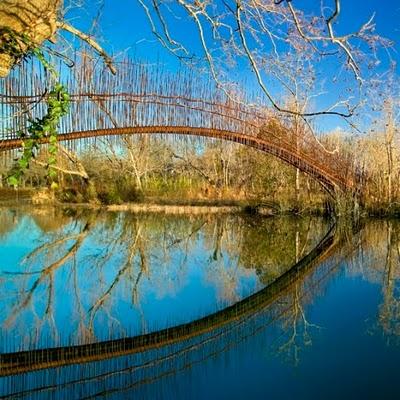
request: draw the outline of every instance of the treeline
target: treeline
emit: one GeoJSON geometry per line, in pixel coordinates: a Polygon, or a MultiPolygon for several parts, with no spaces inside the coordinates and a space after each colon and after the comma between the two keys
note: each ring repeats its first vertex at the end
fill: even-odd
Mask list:
{"type": "Polygon", "coordinates": [[[125,138],[113,144],[109,143],[103,151],[99,150],[82,154],[82,163],[94,183],[98,195],[103,202],[113,202],[148,199],[155,199],[168,201],[241,201],[270,202],[285,208],[303,205],[313,202],[321,202],[324,196],[319,187],[312,179],[304,176],[296,187],[296,170],[273,157],[243,146],[221,141],[199,140],[176,140],[172,142],[159,138],[145,136],[138,138],[125,138]]]}
{"type": "MultiPolygon", "coordinates": [[[[302,211],[318,209],[322,211],[326,200],[325,195],[319,184],[309,177],[300,173],[294,168],[271,156],[237,144],[217,140],[180,138],[171,140],[161,137],[144,135],[109,139],[97,139],[81,151],[72,156],[71,152],[64,148],[58,151],[58,182],[60,187],[56,194],[62,202],[84,202],[97,201],[103,204],[121,204],[127,202],[152,202],[182,204],[267,204],[280,210],[302,211]]],[[[44,168],[46,155],[43,151],[25,174],[22,186],[26,188],[33,187],[46,187],[47,183],[44,168]]],[[[3,177],[7,176],[6,168],[3,168],[3,177]]]]}
{"type": "MultiPolygon", "coordinates": [[[[80,149],[72,151],[60,145],[57,163],[59,189],[56,194],[62,202],[99,202],[103,204],[119,204],[127,202],[159,202],[179,204],[222,203],[266,204],[279,210],[296,212],[323,211],[330,199],[315,180],[272,156],[238,144],[210,139],[170,138],[143,135],[96,139],[89,142],[80,149]]],[[[400,161],[399,128],[391,112],[387,112],[385,118],[366,134],[351,135],[341,130],[321,134],[318,139],[321,144],[320,152],[335,152],[341,154],[354,171],[354,178],[357,182],[358,200],[370,214],[400,214],[400,161]]],[[[36,158],[25,175],[22,183],[23,187],[43,187],[47,185],[45,169],[47,156],[44,149],[36,158]]],[[[2,167],[2,184],[6,186],[6,177],[11,164],[4,163],[2,167]]],[[[281,135],[293,135],[293,129],[274,129],[281,135]]]]}

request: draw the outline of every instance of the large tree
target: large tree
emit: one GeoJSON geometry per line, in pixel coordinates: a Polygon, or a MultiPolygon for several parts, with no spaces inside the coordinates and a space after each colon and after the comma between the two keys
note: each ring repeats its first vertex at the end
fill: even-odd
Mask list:
{"type": "MultiPolygon", "coordinates": [[[[303,11],[301,1],[290,0],[136,0],[142,7],[153,33],[164,47],[183,61],[188,61],[195,57],[193,38],[197,37],[202,59],[215,81],[227,92],[229,66],[236,65],[242,67],[248,66],[268,102],[277,110],[291,114],[299,112],[285,106],[276,95],[277,91],[286,91],[284,79],[274,67],[281,56],[289,51],[300,57],[313,57],[316,63],[325,60],[336,63],[336,71],[342,67],[355,79],[346,85],[350,89],[354,89],[354,83],[362,83],[365,75],[376,62],[377,46],[390,44],[376,35],[373,17],[361,25],[360,29],[337,35],[335,26],[341,15],[341,0],[326,1],[316,13],[303,11]],[[185,34],[186,28],[192,28],[193,35],[185,34]],[[177,29],[177,20],[185,29],[177,29]]],[[[111,59],[91,36],[81,32],[66,22],[63,10],[64,0],[3,0],[0,4],[0,76],[6,76],[12,66],[34,47],[41,46],[45,40],[55,41],[57,30],[66,30],[87,42],[104,58],[107,65],[115,72],[111,59]]],[[[345,95],[337,98],[328,106],[322,109],[302,110],[304,116],[327,115],[351,116],[359,102],[359,97],[345,95]]],[[[342,74],[342,83],[347,82],[350,75],[342,74]]]]}
{"type": "Polygon", "coordinates": [[[0,3],[0,77],[4,77],[8,75],[12,67],[34,51],[42,46],[45,41],[55,42],[58,30],[65,30],[77,36],[88,44],[103,57],[106,63],[114,74],[115,69],[110,58],[93,38],[86,34],[80,31],[64,21],[63,14],[63,0],[2,0],[0,3]]]}

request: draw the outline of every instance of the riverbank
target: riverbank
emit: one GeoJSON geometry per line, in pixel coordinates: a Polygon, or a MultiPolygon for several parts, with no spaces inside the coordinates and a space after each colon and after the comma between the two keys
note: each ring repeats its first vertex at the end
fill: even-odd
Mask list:
{"type": "MultiPolygon", "coordinates": [[[[102,204],[98,199],[84,202],[75,202],[61,201],[50,189],[34,189],[30,188],[15,190],[7,188],[0,188],[0,207],[31,206],[74,208],[101,209],[107,211],[127,211],[135,213],[193,214],[216,213],[242,213],[266,216],[283,215],[316,215],[323,216],[329,214],[327,207],[321,201],[308,204],[303,203],[296,205],[287,201],[267,201],[263,199],[239,200],[226,198],[212,199],[180,199],[149,197],[136,201],[113,204],[102,204]]],[[[360,217],[385,218],[400,218],[400,204],[367,204],[360,211],[360,217]]]]}
{"type": "Polygon", "coordinates": [[[224,199],[178,199],[146,198],[139,202],[129,202],[121,204],[103,204],[98,201],[86,202],[63,202],[57,199],[53,192],[47,189],[36,190],[32,189],[22,189],[18,190],[0,189],[0,207],[29,207],[33,206],[40,207],[53,207],[68,208],[99,209],[107,211],[127,211],[136,213],[190,214],[219,213],[242,213],[266,216],[289,214],[323,215],[324,211],[322,207],[310,207],[296,208],[288,206],[284,206],[278,203],[253,200],[249,201],[224,199]]]}
{"type": "Polygon", "coordinates": [[[234,214],[241,213],[256,214],[266,216],[280,215],[280,213],[273,209],[265,206],[258,206],[257,208],[247,205],[205,204],[194,205],[184,204],[141,203],[131,203],[115,205],[104,205],[97,203],[72,203],[50,202],[33,202],[25,197],[21,197],[17,200],[12,200],[2,201],[0,198],[0,208],[29,208],[33,207],[38,208],[84,209],[93,210],[100,210],[112,212],[128,212],[140,214],[151,213],[170,214],[174,215],[187,214],[199,215],[200,214],[234,214]]]}

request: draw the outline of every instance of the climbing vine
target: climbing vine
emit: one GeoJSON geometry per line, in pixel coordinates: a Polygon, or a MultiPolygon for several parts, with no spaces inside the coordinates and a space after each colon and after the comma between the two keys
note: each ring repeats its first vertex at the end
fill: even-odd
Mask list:
{"type": "Polygon", "coordinates": [[[35,49],[28,36],[24,33],[19,33],[15,31],[8,27],[0,27],[0,53],[9,55],[12,59],[14,64],[21,62],[23,60],[28,58],[35,49]]]}
{"type": "Polygon", "coordinates": [[[47,175],[52,188],[54,189],[58,187],[55,181],[57,173],[54,167],[56,163],[57,149],[57,128],[62,117],[68,113],[69,107],[69,95],[66,89],[62,84],[58,82],[58,75],[53,65],[46,59],[42,50],[37,47],[32,43],[27,35],[18,33],[8,28],[0,28],[0,35],[1,42],[0,49],[0,53],[8,53],[17,63],[30,57],[35,57],[50,74],[51,80],[55,84],[46,97],[47,109],[47,114],[40,118],[32,119],[28,120],[29,126],[23,131],[18,131],[18,137],[23,140],[22,152],[12,169],[8,178],[8,183],[16,188],[25,172],[29,167],[30,162],[35,158],[37,151],[43,142],[47,142],[49,156],[47,162],[47,175]]]}
{"type": "Polygon", "coordinates": [[[54,180],[57,175],[57,173],[54,167],[56,163],[57,147],[57,127],[62,116],[67,115],[69,108],[69,96],[64,86],[58,83],[54,87],[49,93],[47,97],[47,102],[48,108],[47,113],[44,117],[33,120],[29,120],[30,124],[25,132],[23,131],[18,132],[18,136],[23,140],[23,148],[22,153],[14,166],[8,179],[8,183],[14,187],[18,186],[21,178],[28,167],[30,162],[35,156],[37,150],[44,140],[49,141],[48,149],[49,157],[47,161],[48,177],[51,183],[51,188],[57,188],[57,184],[54,180]]]}

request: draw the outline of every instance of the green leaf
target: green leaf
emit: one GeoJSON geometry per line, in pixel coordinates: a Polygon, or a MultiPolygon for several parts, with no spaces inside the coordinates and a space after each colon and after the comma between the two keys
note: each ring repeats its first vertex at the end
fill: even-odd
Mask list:
{"type": "Polygon", "coordinates": [[[24,141],[25,147],[28,148],[32,148],[34,143],[35,142],[31,139],[28,139],[24,141]]]}
{"type": "Polygon", "coordinates": [[[14,176],[9,176],[7,180],[9,184],[10,185],[15,187],[18,186],[19,182],[18,178],[17,178],[14,176]]]}
{"type": "MultiPolygon", "coordinates": [[[[14,167],[14,173],[9,180],[10,185],[17,186],[19,182],[19,178],[23,175],[25,169],[29,168],[29,163],[32,158],[36,157],[36,149],[40,149],[41,141],[44,137],[48,138],[49,144],[48,151],[50,155],[48,162],[48,176],[50,181],[57,177],[57,171],[51,166],[56,164],[56,157],[58,150],[57,144],[58,140],[57,135],[57,127],[60,121],[60,118],[67,114],[69,110],[69,103],[70,97],[65,87],[60,83],[56,83],[47,98],[47,114],[41,118],[32,118],[28,119],[29,125],[26,130],[18,132],[18,136],[22,139],[26,138],[23,142],[23,152],[18,161],[14,167]]],[[[56,75],[54,67],[46,60],[40,49],[34,48],[32,52],[43,65],[47,69],[55,76],[56,75]]],[[[51,183],[53,189],[58,187],[57,183],[51,183]]]]}
{"type": "Polygon", "coordinates": [[[19,159],[18,163],[21,168],[21,169],[25,169],[27,168],[29,163],[27,159],[26,158],[23,158],[19,159]]]}
{"type": "Polygon", "coordinates": [[[51,170],[50,168],[48,172],[48,176],[49,178],[53,178],[57,177],[57,171],[51,168],[51,170]]]}
{"type": "Polygon", "coordinates": [[[49,139],[49,143],[52,144],[56,144],[57,142],[57,136],[55,135],[51,135],[49,139]]]}

